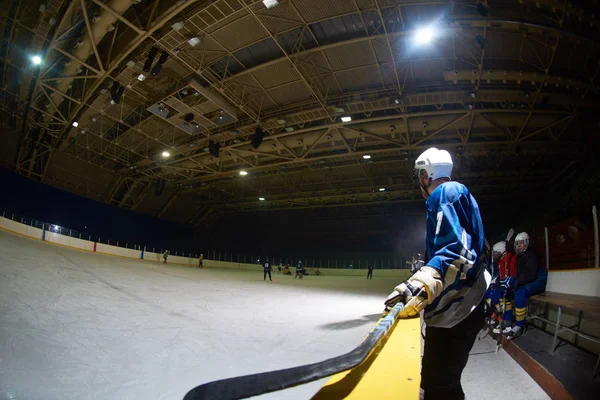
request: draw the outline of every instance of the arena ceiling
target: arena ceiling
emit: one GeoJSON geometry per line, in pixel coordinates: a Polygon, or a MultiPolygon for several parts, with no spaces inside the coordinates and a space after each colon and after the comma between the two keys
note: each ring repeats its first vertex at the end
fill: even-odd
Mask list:
{"type": "Polygon", "coordinates": [[[598,1],[530,0],[467,1],[363,0],[284,0],[274,1],[230,0],[205,1],[195,0],[14,0],[0,11],[3,39],[0,54],[2,161],[17,173],[113,205],[175,221],[204,226],[224,214],[260,210],[333,208],[423,202],[412,180],[413,159],[428,146],[440,146],[451,151],[457,164],[456,178],[467,184],[478,197],[496,200],[522,193],[543,182],[551,188],[565,181],[579,167],[598,128],[595,115],[600,109],[597,75],[600,67],[598,1]],[[252,144],[258,126],[265,134],[257,149],[252,144]],[[31,62],[37,54],[40,65],[31,62]]]}

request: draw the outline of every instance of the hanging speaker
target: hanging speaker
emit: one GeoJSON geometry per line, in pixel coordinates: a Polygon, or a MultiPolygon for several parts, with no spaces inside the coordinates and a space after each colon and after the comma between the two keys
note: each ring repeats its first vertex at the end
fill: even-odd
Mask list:
{"type": "Polygon", "coordinates": [[[162,179],[158,178],[160,179],[157,179],[155,191],[155,196],[160,196],[163,192],[166,186],[166,181],[162,179]]]}
{"type": "Polygon", "coordinates": [[[486,40],[484,39],[482,35],[478,34],[476,35],[476,39],[479,44],[481,49],[483,50],[485,48],[486,44],[486,40]]]}
{"type": "Polygon", "coordinates": [[[112,101],[116,104],[119,104],[123,93],[125,88],[119,83],[118,82],[114,82],[111,88],[111,97],[112,101]]]}
{"type": "Polygon", "coordinates": [[[251,144],[254,149],[257,149],[261,144],[263,140],[264,134],[264,132],[260,126],[258,126],[255,131],[254,137],[253,138],[251,144]]]}
{"type": "Polygon", "coordinates": [[[157,75],[162,69],[163,64],[167,61],[168,57],[168,53],[165,51],[163,51],[157,63],[154,67],[151,72],[152,75],[157,75]]]}
{"type": "Polygon", "coordinates": [[[215,142],[211,140],[209,143],[209,152],[213,157],[218,158],[219,156],[220,149],[221,145],[219,143],[215,143],[215,142]]]}
{"type": "Polygon", "coordinates": [[[152,47],[150,51],[147,59],[144,64],[143,71],[147,73],[151,71],[152,64],[158,52],[158,50],[156,47],[152,47]]]}
{"type": "Polygon", "coordinates": [[[487,17],[489,13],[487,8],[484,4],[480,3],[479,2],[476,6],[476,9],[478,13],[482,16],[487,17]]]}

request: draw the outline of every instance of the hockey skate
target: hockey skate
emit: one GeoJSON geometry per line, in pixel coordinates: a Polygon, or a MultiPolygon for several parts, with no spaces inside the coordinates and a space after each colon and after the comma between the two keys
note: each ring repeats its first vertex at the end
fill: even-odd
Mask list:
{"type": "Polygon", "coordinates": [[[522,335],[523,331],[523,328],[519,326],[516,326],[510,330],[511,331],[506,334],[507,338],[507,340],[512,340],[522,335]]]}
{"type": "Polygon", "coordinates": [[[492,332],[495,334],[499,334],[506,335],[510,334],[513,330],[513,328],[509,326],[504,327],[503,330],[499,325],[493,329],[492,332]]]}

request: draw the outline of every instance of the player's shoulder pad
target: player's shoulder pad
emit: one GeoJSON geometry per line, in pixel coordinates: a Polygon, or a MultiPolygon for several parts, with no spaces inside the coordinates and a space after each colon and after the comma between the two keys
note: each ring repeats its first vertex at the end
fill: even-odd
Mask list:
{"type": "Polygon", "coordinates": [[[451,204],[458,200],[462,196],[469,196],[469,191],[466,186],[458,182],[450,181],[442,184],[434,191],[430,197],[438,204],[442,205],[445,204],[451,204]]]}

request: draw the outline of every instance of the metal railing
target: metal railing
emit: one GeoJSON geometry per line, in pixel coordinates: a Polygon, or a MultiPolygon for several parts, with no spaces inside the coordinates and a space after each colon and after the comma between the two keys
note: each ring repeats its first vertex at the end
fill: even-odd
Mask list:
{"type": "MultiPolygon", "coordinates": [[[[261,264],[264,260],[264,255],[252,255],[235,252],[228,252],[208,249],[204,253],[194,252],[184,249],[177,249],[155,246],[148,246],[143,243],[135,242],[100,236],[91,232],[81,231],[53,223],[36,219],[8,210],[0,209],[0,216],[23,224],[66,236],[124,248],[143,250],[148,252],[161,253],[168,249],[170,255],[197,258],[202,254],[205,260],[225,261],[229,262],[251,264],[261,264]]],[[[367,253],[363,256],[346,256],[342,254],[338,257],[296,256],[292,257],[278,256],[268,256],[273,265],[288,265],[294,268],[301,260],[306,268],[365,269],[371,264],[377,269],[410,269],[410,266],[403,257],[393,258],[380,258],[370,257],[367,253]]]]}

